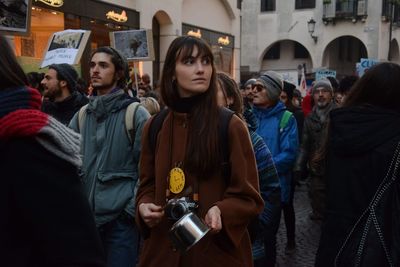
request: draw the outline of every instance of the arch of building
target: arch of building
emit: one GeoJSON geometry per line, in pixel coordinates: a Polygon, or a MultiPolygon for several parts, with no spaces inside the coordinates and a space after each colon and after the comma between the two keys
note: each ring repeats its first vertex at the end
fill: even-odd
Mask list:
{"type": "Polygon", "coordinates": [[[342,35],[332,39],[325,46],[322,54],[322,58],[321,67],[323,68],[332,69],[336,71],[338,76],[345,75],[350,75],[355,73],[356,69],[356,63],[360,62],[360,58],[368,58],[369,53],[363,41],[356,37],[352,35],[342,35]]]}
{"type": "Polygon", "coordinates": [[[314,60],[313,56],[304,44],[300,41],[292,39],[282,39],[270,43],[266,45],[264,50],[262,50],[260,55],[258,56],[258,60],[259,70],[262,71],[266,69],[266,68],[271,69],[284,70],[282,69],[289,70],[297,70],[298,65],[306,64],[307,69],[312,69],[314,65],[314,60]],[[278,60],[281,62],[277,64],[270,64],[271,68],[264,66],[269,63],[273,62],[273,60],[265,60],[264,58],[267,52],[277,43],[281,43],[281,48],[280,52],[281,56],[288,56],[283,60],[278,60]],[[296,43],[304,48],[308,53],[308,58],[303,58],[295,59],[294,57],[294,53],[286,52],[284,51],[288,51],[291,47],[294,52],[294,46],[296,43]],[[292,63],[292,67],[288,67],[288,62],[292,63]]]}
{"type": "Polygon", "coordinates": [[[163,2],[161,5],[157,5],[158,9],[152,9],[155,5],[148,4],[147,12],[150,12],[141,18],[141,26],[145,28],[152,28],[154,37],[159,37],[158,43],[156,40],[154,44],[160,47],[154,49],[158,58],[154,64],[150,62],[145,62],[144,67],[148,73],[153,71],[158,68],[153,76],[155,80],[159,80],[155,76],[159,76],[164,62],[166,53],[171,42],[178,36],[182,35],[182,24],[185,23],[217,31],[230,33],[236,36],[235,43],[239,41],[240,26],[233,26],[233,21],[239,19],[239,11],[235,9],[236,0],[204,0],[200,1],[196,0],[183,0],[175,2],[173,5],[163,2]],[[159,31],[154,35],[154,30],[159,31]],[[157,68],[155,64],[160,64],[157,68]]]}

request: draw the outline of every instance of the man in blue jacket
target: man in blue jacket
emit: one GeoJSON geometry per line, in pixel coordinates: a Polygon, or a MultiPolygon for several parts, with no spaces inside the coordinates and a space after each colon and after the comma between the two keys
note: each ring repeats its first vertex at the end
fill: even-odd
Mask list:
{"type": "Polygon", "coordinates": [[[138,181],[138,167],[142,129],[145,123],[150,116],[144,107],[140,106],[136,109],[133,118],[134,134],[128,133],[126,123],[127,107],[136,100],[130,97],[123,91],[128,75],[128,66],[126,60],[114,49],[110,47],[100,47],[93,52],[90,62],[90,74],[91,84],[94,89],[94,95],[89,98],[89,103],[84,112],[77,112],[70,122],[70,127],[82,134],[81,150],[83,154],[83,164],[82,168],[84,188],[95,215],[95,220],[106,254],[108,267],[132,267],[136,265],[139,242],[139,233],[134,221],[135,209],[135,187],[138,181]]]}
{"type": "MultiPolygon", "coordinates": [[[[253,86],[253,111],[258,121],[258,127],[257,132],[264,140],[271,152],[278,174],[281,186],[281,200],[287,227],[293,227],[292,231],[294,231],[294,220],[295,222],[293,203],[293,192],[291,195],[292,179],[292,170],[296,157],[299,145],[296,121],[293,115],[287,111],[285,106],[280,100],[280,94],[283,88],[283,80],[280,74],[272,71],[267,71],[257,79],[253,86]],[[282,122],[284,116],[288,117],[285,123],[282,122]]],[[[275,262],[276,254],[268,255],[271,260],[267,266],[274,266],[275,262]]],[[[265,243],[266,249],[271,246],[275,247],[276,239],[271,245],[271,241],[266,238],[265,243]]],[[[294,248],[294,244],[287,244],[294,248]]],[[[289,241],[294,243],[294,240],[289,241]]],[[[276,251],[274,248],[272,251],[276,251]]]]}

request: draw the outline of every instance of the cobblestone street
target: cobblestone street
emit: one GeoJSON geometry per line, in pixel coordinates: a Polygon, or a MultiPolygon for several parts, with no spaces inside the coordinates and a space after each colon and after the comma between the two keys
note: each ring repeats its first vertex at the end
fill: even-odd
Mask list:
{"type": "Polygon", "coordinates": [[[281,224],[278,232],[277,241],[277,267],[310,267],[314,266],[314,260],[318,245],[320,233],[320,223],[312,220],[308,217],[311,210],[310,204],[307,192],[307,186],[303,184],[300,186],[296,186],[296,189],[294,199],[294,205],[296,216],[296,248],[295,252],[289,255],[285,254],[286,238],[286,231],[282,214],[281,224]]]}

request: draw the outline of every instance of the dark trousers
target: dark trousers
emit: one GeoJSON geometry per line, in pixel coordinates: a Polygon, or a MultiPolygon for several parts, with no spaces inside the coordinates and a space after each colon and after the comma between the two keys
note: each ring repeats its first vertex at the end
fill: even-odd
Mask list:
{"type": "Polygon", "coordinates": [[[138,259],[138,254],[140,239],[139,233],[133,218],[128,215],[124,215],[126,216],[121,216],[114,220],[106,224],[99,227],[98,230],[101,238],[107,258],[107,267],[132,267],[136,266],[138,259]]]}
{"type": "Polygon", "coordinates": [[[289,243],[293,242],[292,244],[296,243],[295,242],[295,214],[293,202],[294,198],[295,184],[295,179],[292,179],[289,201],[288,203],[283,203],[282,208],[284,216],[285,228],[286,226],[287,242],[289,243]]]}
{"type": "Polygon", "coordinates": [[[319,176],[313,175],[314,176],[310,176],[310,185],[309,194],[311,202],[311,207],[314,214],[322,217],[325,211],[326,192],[325,183],[323,180],[323,178],[319,176]]]}
{"type": "Polygon", "coordinates": [[[272,267],[274,267],[276,262],[276,237],[279,227],[281,215],[281,209],[278,205],[277,207],[273,209],[272,221],[270,227],[267,228],[264,235],[264,242],[265,258],[258,260],[254,261],[255,266],[272,267]]]}

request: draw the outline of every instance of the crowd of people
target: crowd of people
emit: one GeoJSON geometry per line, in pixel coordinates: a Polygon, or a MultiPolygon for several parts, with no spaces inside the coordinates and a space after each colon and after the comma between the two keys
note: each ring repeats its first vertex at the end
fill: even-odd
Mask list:
{"type": "Polygon", "coordinates": [[[0,208],[4,218],[0,222],[0,252],[3,266],[106,266],[110,267],[157,266],[238,266],[272,267],[276,265],[276,240],[282,213],[286,230],[286,254],[296,251],[296,222],[294,196],[296,185],[308,186],[311,208],[310,219],[321,223],[321,236],[314,266],[400,266],[400,232],[397,224],[400,220],[400,103],[400,66],[389,62],[381,63],[368,70],[362,77],[348,76],[338,80],[330,76],[314,82],[306,96],[277,72],[268,70],[240,84],[227,74],[216,70],[212,50],[204,40],[189,36],[176,37],[167,51],[160,81],[152,85],[148,74],[141,76],[130,70],[127,60],[113,47],[100,47],[92,51],[90,58],[90,81],[82,81],[73,66],[66,64],[51,64],[45,73],[23,73],[6,38],[0,35],[0,77],[3,82],[0,89],[0,167],[4,172],[0,208]],[[200,227],[202,235],[196,236],[188,227],[200,227]]]}

